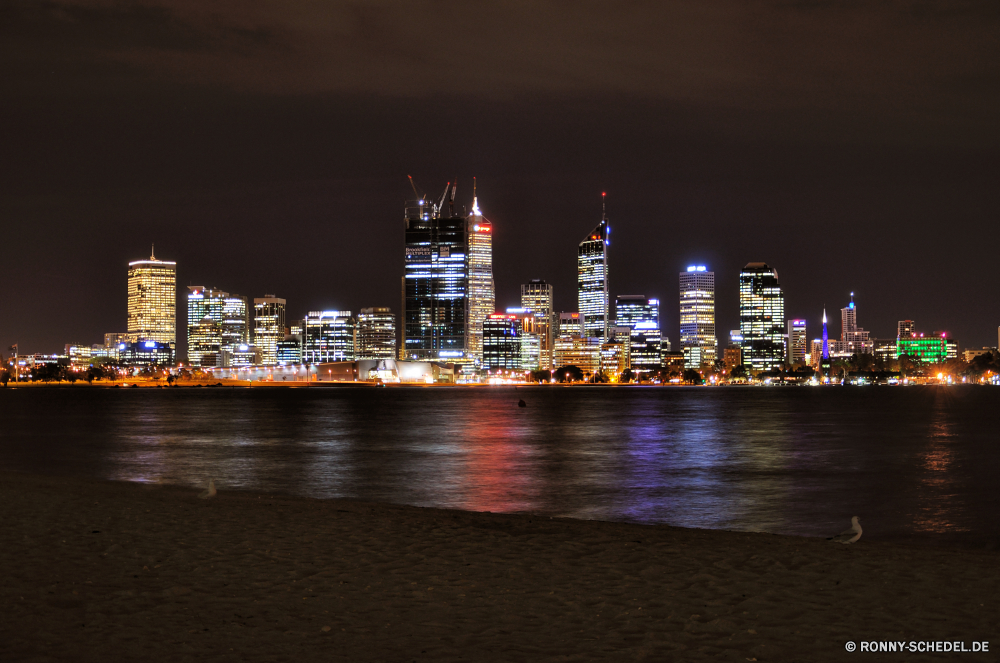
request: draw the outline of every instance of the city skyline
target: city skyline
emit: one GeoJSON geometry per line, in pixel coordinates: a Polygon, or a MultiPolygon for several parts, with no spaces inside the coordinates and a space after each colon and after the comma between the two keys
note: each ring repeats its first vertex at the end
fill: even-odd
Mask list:
{"type": "MultiPolygon", "coordinates": [[[[163,4],[146,13],[113,6],[74,5],[15,3],[5,20],[10,38],[0,110],[9,139],[1,168],[0,215],[10,249],[1,265],[6,305],[0,315],[0,344],[51,353],[68,339],[98,338],[121,315],[119,270],[155,242],[159,253],[178,263],[177,288],[205,283],[252,295],[278,293],[301,315],[311,310],[356,310],[374,305],[400,309],[396,269],[361,269],[399,253],[399,206],[409,195],[406,173],[429,185],[458,179],[461,207],[471,206],[472,174],[492,220],[497,309],[516,303],[521,282],[541,277],[554,285],[556,310],[575,310],[575,250],[563,238],[579,239],[599,221],[594,197],[606,190],[614,229],[610,251],[612,294],[638,292],[672,302],[676,274],[690,264],[709,264],[717,275],[717,331],[736,328],[738,300],[730,289],[744,263],[759,259],[780,269],[790,315],[817,327],[823,306],[835,313],[852,289],[866,308],[865,327],[876,337],[888,336],[899,318],[914,318],[930,329],[946,328],[970,346],[990,345],[1000,313],[988,295],[1000,288],[1000,273],[969,254],[971,238],[993,239],[1000,212],[1000,129],[993,120],[1000,97],[1000,73],[991,64],[1000,17],[985,4],[967,4],[949,11],[894,5],[777,4],[717,11],[704,3],[623,7],[610,27],[589,4],[567,11],[545,1],[502,11],[462,7],[448,15],[448,38],[423,46],[421,59],[395,47],[399,32],[428,26],[430,13],[416,6],[359,9],[364,19],[344,19],[334,5],[315,8],[316,20],[302,20],[298,4],[247,12],[221,7],[210,18],[189,6],[163,4]],[[955,291],[922,264],[948,265],[969,286],[955,291]],[[41,301],[64,315],[58,328],[36,310],[41,301]],[[37,268],[44,259],[74,279],[55,279],[37,268]]],[[[677,343],[678,320],[674,309],[663,309],[663,331],[677,343]]]]}

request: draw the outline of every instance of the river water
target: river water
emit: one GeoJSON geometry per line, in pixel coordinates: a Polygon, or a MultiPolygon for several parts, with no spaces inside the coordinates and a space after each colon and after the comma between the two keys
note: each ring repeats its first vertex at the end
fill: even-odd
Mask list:
{"type": "Polygon", "coordinates": [[[163,389],[40,388],[0,389],[0,468],[31,472],[201,487],[213,477],[220,490],[239,489],[496,512],[525,512],[566,517],[819,536],[841,532],[854,514],[862,517],[866,538],[995,547],[1000,543],[1000,390],[988,387],[817,387],[813,388],[543,387],[408,387],[377,389],[367,387],[163,389]]]}

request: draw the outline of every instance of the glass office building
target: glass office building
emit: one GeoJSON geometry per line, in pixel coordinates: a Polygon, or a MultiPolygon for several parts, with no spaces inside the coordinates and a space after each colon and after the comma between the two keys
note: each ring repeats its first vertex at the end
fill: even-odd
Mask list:
{"type": "Polygon", "coordinates": [[[482,363],[483,323],[495,310],[495,294],[492,267],[492,223],[482,215],[474,189],[473,208],[468,220],[468,272],[469,308],[468,349],[474,361],[482,363]]]}
{"type": "Polygon", "coordinates": [[[630,366],[634,372],[653,372],[661,366],[661,331],[659,321],[659,301],[655,299],[648,299],[643,295],[618,295],[616,299],[615,309],[616,315],[615,328],[628,329],[629,355],[630,366]]]}
{"type": "Polygon", "coordinates": [[[703,365],[712,365],[717,357],[717,342],[715,326],[715,283],[714,272],[710,271],[703,265],[694,265],[679,273],[680,299],[680,346],[684,356],[686,368],[698,369],[703,365]]]}
{"type": "Polygon", "coordinates": [[[357,318],[357,340],[356,355],[357,359],[396,359],[396,328],[395,317],[388,307],[362,308],[357,318]]]}
{"type": "Polygon", "coordinates": [[[351,316],[351,311],[310,311],[304,320],[303,363],[319,363],[355,360],[355,321],[351,316]]]}
{"type": "Polygon", "coordinates": [[[552,368],[552,354],[553,342],[557,332],[554,325],[553,308],[553,287],[543,280],[533,279],[529,283],[521,285],[521,308],[534,313],[536,332],[539,337],[539,368],[548,369],[552,368]]]}
{"type": "Polygon", "coordinates": [[[127,331],[131,342],[150,341],[168,344],[173,348],[176,343],[176,262],[156,260],[155,255],[151,255],[150,259],[130,262],[128,273],[128,312],[127,331]]]}
{"type": "Polygon", "coordinates": [[[516,314],[504,314],[496,313],[488,316],[483,325],[483,352],[482,369],[489,371],[522,371],[522,348],[521,337],[523,332],[522,321],[516,314]]]}
{"type": "Polygon", "coordinates": [[[740,275],[740,332],[743,339],[741,345],[744,365],[756,371],[771,370],[783,365],[785,357],[785,339],[784,298],[776,270],[761,262],[746,264],[740,275]]]}
{"type": "Polygon", "coordinates": [[[277,344],[285,339],[285,322],[286,300],[267,293],[263,298],[254,298],[253,319],[253,344],[259,351],[261,363],[265,365],[274,365],[278,363],[277,344]]]}
{"type": "Polygon", "coordinates": [[[407,204],[405,211],[405,268],[402,283],[403,312],[400,357],[405,360],[444,361],[470,363],[475,360],[470,350],[470,302],[468,264],[468,219],[450,212],[446,217],[439,206],[423,198],[407,204]]]}
{"type": "Polygon", "coordinates": [[[224,366],[223,357],[226,352],[230,352],[239,345],[249,344],[250,339],[247,298],[216,289],[202,286],[188,286],[188,359],[192,366],[224,366]]]}
{"type": "Polygon", "coordinates": [[[808,345],[806,320],[800,319],[795,319],[787,321],[787,351],[786,360],[789,365],[803,364],[806,363],[806,358],[808,345]]]}
{"type": "Polygon", "coordinates": [[[605,215],[601,221],[578,246],[578,308],[582,322],[582,336],[597,338],[603,341],[608,339],[610,323],[609,315],[610,309],[608,267],[609,225],[605,215]]]}

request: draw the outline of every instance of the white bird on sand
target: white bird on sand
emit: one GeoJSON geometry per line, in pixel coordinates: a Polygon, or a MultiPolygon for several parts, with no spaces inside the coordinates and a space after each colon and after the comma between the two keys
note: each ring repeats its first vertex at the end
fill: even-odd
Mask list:
{"type": "Polygon", "coordinates": [[[860,522],[860,518],[857,516],[853,516],[851,522],[851,528],[833,537],[829,537],[827,540],[835,541],[844,544],[851,544],[857,542],[860,538],[863,531],[860,522]]]}
{"type": "Polygon", "coordinates": [[[214,497],[217,493],[216,488],[214,483],[214,479],[210,479],[207,490],[203,492],[199,495],[199,498],[206,499],[214,497]]]}

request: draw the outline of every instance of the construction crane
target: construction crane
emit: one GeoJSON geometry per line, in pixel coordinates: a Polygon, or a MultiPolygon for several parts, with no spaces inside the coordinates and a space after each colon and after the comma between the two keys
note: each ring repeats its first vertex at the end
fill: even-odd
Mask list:
{"type": "Polygon", "coordinates": [[[434,209],[435,215],[440,215],[441,210],[443,210],[443,205],[446,197],[451,186],[451,182],[448,182],[442,195],[438,203],[434,209]]]}
{"type": "Polygon", "coordinates": [[[455,215],[454,208],[454,203],[456,194],[457,186],[457,177],[452,187],[449,203],[450,214],[453,219],[455,215]]]}

